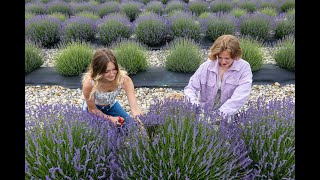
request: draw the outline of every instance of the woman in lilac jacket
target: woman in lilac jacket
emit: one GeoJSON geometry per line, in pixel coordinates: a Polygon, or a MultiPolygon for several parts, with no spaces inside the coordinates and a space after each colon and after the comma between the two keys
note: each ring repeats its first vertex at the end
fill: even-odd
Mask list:
{"type": "Polygon", "coordinates": [[[237,112],[245,103],[251,91],[252,81],[252,73],[250,65],[247,61],[241,59],[242,53],[239,40],[235,37],[231,35],[223,35],[216,39],[210,49],[209,58],[207,61],[200,65],[196,72],[191,77],[188,84],[184,89],[184,92],[188,101],[195,104],[200,105],[201,108],[208,108],[212,110],[216,110],[224,115],[231,115],[237,112]]]}

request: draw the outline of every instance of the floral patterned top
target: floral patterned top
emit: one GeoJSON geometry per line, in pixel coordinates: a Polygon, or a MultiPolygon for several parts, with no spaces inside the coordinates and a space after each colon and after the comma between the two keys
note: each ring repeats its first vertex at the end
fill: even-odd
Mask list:
{"type": "MultiPolygon", "coordinates": [[[[115,103],[116,101],[116,99],[115,99],[120,93],[121,88],[122,88],[121,84],[120,82],[116,90],[109,92],[101,92],[97,90],[96,91],[94,95],[95,99],[95,104],[100,105],[109,105],[107,104],[111,105],[115,103]]],[[[95,81],[91,80],[92,85],[95,83],[93,82],[95,81]]]]}

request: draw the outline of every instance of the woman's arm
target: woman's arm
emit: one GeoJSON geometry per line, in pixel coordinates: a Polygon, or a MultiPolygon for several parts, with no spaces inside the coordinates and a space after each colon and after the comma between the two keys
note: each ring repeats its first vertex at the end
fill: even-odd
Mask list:
{"type": "Polygon", "coordinates": [[[126,75],[124,75],[123,78],[123,88],[125,91],[128,99],[128,103],[130,107],[132,116],[135,117],[139,115],[143,114],[141,110],[138,105],[135,94],[134,89],[134,85],[130,77],[126,75]]]}

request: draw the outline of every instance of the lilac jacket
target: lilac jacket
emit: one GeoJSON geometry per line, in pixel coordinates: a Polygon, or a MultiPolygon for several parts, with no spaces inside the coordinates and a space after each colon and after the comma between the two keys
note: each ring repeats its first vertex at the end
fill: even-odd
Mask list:
{"type": "MultiPolygon", "coordinates": [[[[224,73],[221,85],[221,106],[218,110],[226,115],[231,115],[238,111],[240,107],[244,105],[251,91],[252,79],[252,73],[250,65],[248,62],[242,59],[238,59],[240,60],[235,60],[228,70],[224,73]]],[[[203,63],[191,77],[188,84],[184,89],[185,94],[187,99],[192,103],[199,104],[202,108],[206,106],[209,107],[213,107],[214,100],[216,96],[218,89],[218,75],[219,65],[217,60],[213,61],[209,59],[203,63]],[[198,93],[200,93],[199,102],[197,96],[198,93]]]]}

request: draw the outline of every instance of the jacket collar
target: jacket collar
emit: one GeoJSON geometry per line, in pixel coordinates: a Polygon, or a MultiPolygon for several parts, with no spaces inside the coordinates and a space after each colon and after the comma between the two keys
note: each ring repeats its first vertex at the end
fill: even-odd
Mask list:
{"type": "MultiPolygon", "coordinates": [[[[214,71],[212,72],[218,73],[219,67],[218,60],[212,60],[208,59],[210,60],[210,65],[209,63],[208,70],[210,71],[214,71]]],[[[241,63],[240,61],[243,59],[237,59],[239,60],[234,60],[232,65],[228,68],[231,70],[240,71],[241,63]]]]}

